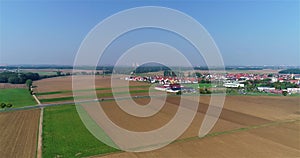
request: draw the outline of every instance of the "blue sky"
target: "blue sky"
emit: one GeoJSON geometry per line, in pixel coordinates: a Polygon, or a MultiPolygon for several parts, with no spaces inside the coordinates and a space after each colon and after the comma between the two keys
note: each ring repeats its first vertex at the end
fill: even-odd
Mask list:
{"type": "MultiPolygon", "coordinates": [[[[57,64],[72,65],[77,51],[82,41],[89,31],[98,23],[109,16],[125,9],[142,6],[160,6],[172,8],[188,14],[202,24],[211,35],[218,46],[222,55],[226,65],[300,65],[300,28],[299,24],[300,14],[300,1],[292,1],[200,1],[125,1],[66,1],[6,1],[0,0],[0,64],[57,64]]],[[[118,53],[112,53],[120,50],[117,45],[114,50],[108,51],[109,56],[104,63],[107,64],[113,63],[118,56],[118,53]]],[[[152,41],[159,36],[152,35],[148,33],[148,38],[152,41]]],[[[192,61],[194,65],[200,65],[204,63],[201,60],[192,61]]],[[[182,49],[193,51],[186,45],[182,44],[182,49]]],[[[132,42],[145,39],[135,37],[132,42]]],[[[160,31],[153,31],[159,35],[160,31]]],[[[156,41],[163,41],[160,37],[156,41]]],[[[122,45],[121,38],[118,45],[122,45]]],[[[145,32],[140,32],[140,34],[145,34],[145,32]]],[[[168,32],[164,34],[168,37],[168,32]]],[[[171,44],[176,41],[170,41],[171,44]]]]}

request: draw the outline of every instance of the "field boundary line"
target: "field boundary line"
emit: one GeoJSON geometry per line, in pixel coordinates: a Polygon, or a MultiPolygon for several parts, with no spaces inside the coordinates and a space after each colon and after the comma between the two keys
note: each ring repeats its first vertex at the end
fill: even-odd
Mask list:
{"type": "MultiPolygon", "coordinates": [[[[43,125],[43,121],[44,107],[41,107],[40,114],[39,122],[38,137],[37,152],[37,153],[36,157],[38,158],[42,158],[42,141],[43,125]]],[[[38,104],[39,105],[41,105],[41,103],[37,97],[35,97],[37,96],[33,94],[32,96],[34,97],[38,104]]]]}
{"type": "Polygon", "coordinates": [[[42,128],[43,124],[43,119],[44,109],[42,106],[41,110],[39,124],[38,138],[37,153],[37,158],[42,158],[42,140],[43,126],[42,128]]]}

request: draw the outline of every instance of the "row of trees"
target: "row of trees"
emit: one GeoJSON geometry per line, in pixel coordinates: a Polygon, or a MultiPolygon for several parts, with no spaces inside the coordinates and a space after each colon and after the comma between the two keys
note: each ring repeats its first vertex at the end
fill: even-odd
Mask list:
{"type": "Polygon", "coordinates": [[[23,84],[29,79],[33,81],[36,80],[40,79],[40,77],[38,73],[34,73],[30,72],[26,73],[8,72],[4,72],[0,73],[0,83],[6,83],[19,84],[23,84]]]}
{"type": "Polygon", "coordinates": [[[285,70],[279,71],[280,74],[300,74],[300,69],[287,69],[285,70]]]}
{"type": "Polygon", "coordinates": [[[249,89],[253,89],[257,87],[275,87],[275,89],[281,89],[279,90],[290,88],[296,88],[300,87],[296,84],[288,82],[271,82],[271,79],[265,79],[263,80],[252,80],[254,81],[250,80],[245,82],[246,87],[249,87],[249,89]]]}
{"type": "Polygon", "coordinates": [[[3,109],[7,108],[11,108],[13,105],[10,103],[2,103],[4,102],[0,103],[0,107],[3,109]]]}
{"type": "Polygon", "coordinates": [[[1,73],[0,74],[0,83],[7,83],[18,84],[22,84],[26,83],[27,80],[29,80],[33,81],[45,78],[49,78],[61,76],[67,76],[72,74],[70,73],[62,73],[62,71],[56,71],[56,74],[47,75],[43,75],[41,76],[37,73],[28,72],[26,73],[22,73],[6,71],[1,73]]]}

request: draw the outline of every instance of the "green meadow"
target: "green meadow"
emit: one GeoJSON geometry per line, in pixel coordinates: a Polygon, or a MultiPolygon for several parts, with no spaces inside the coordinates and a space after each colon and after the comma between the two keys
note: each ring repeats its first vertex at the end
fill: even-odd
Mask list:
{"type": "Polygon", "coordinates": [[[28,90],[29,89],[19,88],[11,88],[7,89],[0,89],[0,103],[9,103],[13,104],[13,106],[12,108],[27,106],[31,105],[35,105],[37,104],[34,98],[33,98],[28,90]]]}
{"type": "Polygon", "coordinates": [[[82,122],[78,114],[74,105],[66,105],[64,106],[48,107],[44,109],[43,134],[43,157],[66,157],[70,158],[75,157],[84,157],[114,152],[119,151],[101,142],[92,135],[87,129],[82,122]]]}

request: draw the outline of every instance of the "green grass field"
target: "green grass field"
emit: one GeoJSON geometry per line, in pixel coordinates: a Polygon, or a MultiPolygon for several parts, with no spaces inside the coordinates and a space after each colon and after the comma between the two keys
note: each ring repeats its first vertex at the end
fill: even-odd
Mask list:
{"type": "Polygon", "coordinates": [[[64,105],[66,106],[49,107],[45,108],[44,114],[43,131],[43,157],[47,158],[54,157],[69,157],[67,158],[76,157],[84,157],[112,152],[116,152],[117,150],[104,144],[96,139],[86,128],[80,119],[78,114],[74,105],[64,105]]]}
{"type": "Polygon", "coordinates": [[[37,104],[34,98],[32,97],[27,89],[19,88],[11,88],[7,89],[0,89],[0,102],[9,103],[13,104],[13,108],[26,106],[31,105],[35,105],[37,104]]]}
{"type": "Polygon", "coordinates": [[[204,83],[201,83],[197,84],[180,84],[186,87],[191,87],[195,89],[202,88],[210,88],[214,86],[214,84],[204,83]]]}
{"type": "Polygon", "coordinates": [[[39,71],[25,70],[21,71],[25,73],[30,72],[37,73],[41,76],[48,75],[55,75],[58,73],[54,71],[57,71],[53,69],[52,71],[48,70],[50,71],[39,71]]]}

